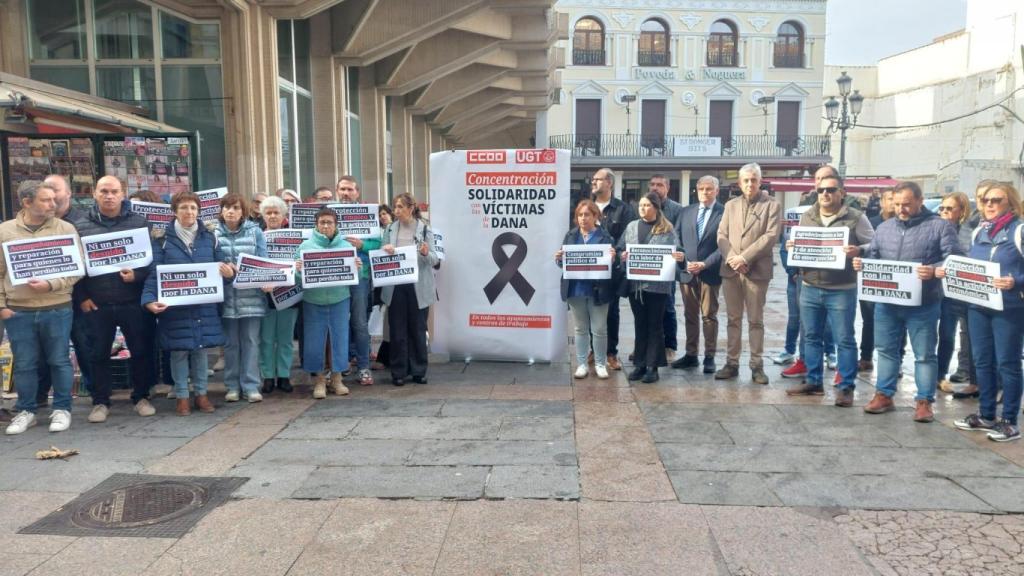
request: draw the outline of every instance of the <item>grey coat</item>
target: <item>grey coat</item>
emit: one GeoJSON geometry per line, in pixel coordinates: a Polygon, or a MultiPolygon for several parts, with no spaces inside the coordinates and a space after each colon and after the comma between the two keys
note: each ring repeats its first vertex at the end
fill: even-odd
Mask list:
{"type": "MultiPolygon", "coordinates": [[[[644,292],[668,294],[673,293],[675,286],[675,281],[635,281],[629,280],[629,293],[644,292]]],[[[628,244],[639,244],[639,220],[632,220],[627,226],[616,248],[618,253],[625,251],[628,244]]],[[[657,234],[652,233],[646,244],[653,245],[668,245],[673,246],[675,251],[681,251],[678,241],[678,236],[672,229],[665,233],[657,234]]],[[[685,266],[682,262],[676,266],[685,266]]],[[[622,275],[625,279],[625,271],[622,275]]]]}
{"type": "MultiPolygon", "coordinates": [[[[423,219],[418,219],[414,238],[417,245],[425,241],[429,247],[426,257],[418,252],[418,278],[415,288],[415,292],[419,309],[425,309],[437,301],[433,267],[440,262],[434,249],[433,234],[428,224],[423,219]]],[[[383,246],[389,244],[397,247],[399,222],[395,221],[382,232],[381,241],[383,246]]],[[[381,291],[381,296],[384,303],[390,305],[395,286],[384,286],[381,291]]]]}
{"type": "MultiPolygon", "coordinates": [[[[218,245],[224,258],[236,264],[239,255],[244,254],[266,257],[266,242],[262,232],[256,223],[247,220],[233,233],[221,222],[215,230],[218,245]]],[[[230,280],[226,280],[222,313],[224,319],[233,319],[265,316],[267,309],[266,295],[260,288],[244,289],[235,289],[230,280]]]]}

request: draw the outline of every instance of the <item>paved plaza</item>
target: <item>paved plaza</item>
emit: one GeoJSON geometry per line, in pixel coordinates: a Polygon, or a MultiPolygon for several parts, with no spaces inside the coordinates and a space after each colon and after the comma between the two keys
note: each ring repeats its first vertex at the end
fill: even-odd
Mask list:
{"type": "MultiPolygon", "coordinates": [[[[287,398],[276,392],[260,404],[223,403],[223,386],[214,386],[215,413],[176,417],[171,400],[157,399],[155,418],[137,418],[122,397],[105,425],[87,424],[88,399],[77,399],[71,432],[50,435],[42,425],[0,441],[0,575],[91,574],[247,574],[597,575],[654,574],[765,575],[1023,574],[1024,562],[1024,443],[997,444],[953,428],[951,422],[976,406],[940,393],[933,425],[912,422],[913,380],[908,359],[895,412],[872,417],[859,409],[872,395],[871,375],[861,374],[853,410],[832,407],[832,396],[788,398],[778,367],[769,366],[770,386],[752,385],[743,359],[740,379],[724,383],[700,372],[664,369],[658,384],[629,386],[622,371],[609,380],[573,380],[571,364],[448,363],[431,365],[428,385],[353,387],[351,396],[312,401],[304,385],[287,398]],[[182,538],[135,538],[17,534],[115,473],[249,478],[226,503],[211,510],[182,538]],[[52,444],[81,451],[69,460],[37,461],[33,453],[52,444]]],[[[777,278],[769,295],[766,350],[779,350],[785,322],[785,289],[777,278]]],[[[632,324],[624,307],[623,359],[631,347],[632,324]]]]}

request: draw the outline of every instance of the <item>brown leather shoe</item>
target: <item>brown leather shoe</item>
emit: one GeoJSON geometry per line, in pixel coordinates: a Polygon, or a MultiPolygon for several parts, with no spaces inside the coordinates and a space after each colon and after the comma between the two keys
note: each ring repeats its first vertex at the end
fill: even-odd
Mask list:
{"type": "Polygon", "coordinates": [[[858,363],[858,372],[871,372],[874,368],[873,362],[870,360],[860,360],[858,363]]]}
{"type": "Polygon", "coordinates": [[[853,390],[837,390],[834,405],[838,407],[851,407],[853,404],[853,390]]]}
{"type": "Polygon", "coordinates": [[[197,395],[195,399],[195,405],[197,409],[201,412],[206,413],[211,413],[215,411],[215,407],[209,400],[207,395],[197,395]]]}
{"type": "Polygon", "coordinates": [[[786,389],[786,395],[791,396],[812,395],[817,396],[824,395],[824,387],[821,385],[815,385],[806,382],[786,389]]]}
{"type": "Polygon", "coordinates": [[[189,400],[186,398],[178,398],[176,402],[176,413],[180,416],[187,416],[191,414],[191,408],[189,400]]]}
{"type": "Polygon", "coordinates": [[[622,370],[622,365],[620,361],[616,355],[607,355],[607,368],[613,370],[622,370]]]}
{"type": "Polygon", "coordinates": [[[714,378],[718,380],[733,379],[737,377],[739,372],[738,366],[734,364],[727,364],[724,366],[715,373],[714,378]]]}
{"type": "Polygon", "coordinates": [[[925,399],[917,400],[914,417],[914,422],[925,423],[933,422],[934,418],[933,410],[929,401],[925,399]]]}
{"type": "Polygon", "coordinates": [[[872,414],[881,414],[890,411],[894,409],[894,404],[891,398],[881,393],[876,392],[875,394],[868,404],[864,406],[864,412],[872,414]]]}
{"type": "Polygon", "coordinates": [[[769,385],[769,378],[761,367],[751,368],[752,373],[751,378],[753,383],[760,385],[769,385]]]}

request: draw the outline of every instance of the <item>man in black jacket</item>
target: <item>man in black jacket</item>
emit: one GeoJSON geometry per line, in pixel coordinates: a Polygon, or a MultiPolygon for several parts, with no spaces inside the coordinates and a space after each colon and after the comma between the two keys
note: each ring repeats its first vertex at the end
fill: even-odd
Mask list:
{"type": "MultiPolygon", "coordinates": [[[[74,302],[83,313],[88,323],[93,349],[91,358],[81,360],[90,362],[93,372],[93,408],[88,418],[89,422],[98,423],[106,421],[110,404],[111,380],[111,346],[115,338],[116,328],[120,326],[130,352],[130,370],[133,389],[130,397],[139,416],[151,416],[156,412],[148,398],[152,383],[150,369],[153,334],[140,304],[142,290],[149,269],[148,265],[135,268],[123,268],[119,272],[86,277],[75,286],[74,302]]],[[[83,217],[73,223],[83,239],[95,235],[142,229],[149,235],[149,225],[143,216],[132,212],[121,181],[113,176],[104,176],[97,182],[94,194],[96,205],[83,217]]]]}
{"type": "MultiPolygon", "coordinates": [[[[610,168],[602,168],[595,173],[591,182],[591,190],[592,198],[602,213],[600,224],[612,237],[617,244],[629,222],[638,218],[638,214],[621,200],[613,196],[615,174],[610,168]]],[[[608,339],[607,368],[614,370],[621,370],[622,366],[618,358],[618,334],[620,315],[619,310],[618,295],[613,295],[610,302],[608,317],[608,339]]],[[[622,277],[613,278],[613,286],[617,286],[622,277]]]]}

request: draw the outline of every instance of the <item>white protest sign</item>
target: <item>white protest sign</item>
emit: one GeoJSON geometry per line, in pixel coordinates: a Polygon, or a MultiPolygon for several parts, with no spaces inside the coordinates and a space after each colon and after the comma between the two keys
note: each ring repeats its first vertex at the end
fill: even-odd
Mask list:
{"type": "Polygon", "coordinates": [[[160,265],[156,266],[157,282],[157,301],[170,306],[215,303],[224,302],[223,281],[219,268],[219,263],[208,263],[183,264],[169,265],[160,265]]]}
{"type": "Polygon", "coordinates": [[[276,310],[283,310],[293,306],[302,301],[303,297],[302,289],[300,285],[276,288],[271,292],[271,298],[276,310]]]}
{"type": "Polygon", "coordinates": [[[672,245],[627,244],[627,279],[639,281],[674,281],[678,263],[673,259],[672,254],[675,249],[672,245]]]}
{"type": "Polygon", "coordinates": [[[562,260],[563,278],[570,280],[602,280],[611,278],[612,266],[612,258],[610,254],[611,244],[584,245],[580,243],[562,246],[563,255],[562,260]]]}
{"type": "Polygon", "coordinates": [[[297,259],[297,250],[303,241],[311,237],[312,229],[295,229],[289,228],[285,229],[268,230],[264,231],[264,236],[266,241],[268,258],[275,260],[289,261],[293,261],[297,259]]]}
{"type": "Polygon", "coordinates": [[[444,245],[444,234],[436,228],[430,228],[433,234],[434,246],[434,252],[436,253],[439,260],[444,261],[446,255],[444,245]]]}
{"type": "Polygon", "coordinates": [[[2,245],[8,276],[13,286],[24,285],[31,279],[45,280],[84,275],[85,271],[76,235],[51,236],[8,241],[2,245]]]}
{"type": "Polygon", "coordinates": [[[309,229],[311,230],[316,228],[316,214],[325,207],[336,208],[341,204],[309,203],[292,203],[289,208],[288,224],[291,229],[309,229]]]}
{"type": "Polygon", "coordinates": [[[295,268],[294,261],[288,262],[264,258],[252,255],[240,254],[237,261],[237,271],[232,285],[238,289],[293,286],[295,282],[295,268]]]}
{"type": "Polygon", "coordinates": [[[795,267],[809,268],[832,269],[841,270],[846,268],[847,258],[844,250],[849,240],[849,228],[844,226],[835,228],[802,226],[794,226],[791,231],[791,239],[794,243],[793,247],[788,251],[787,265],[795,267]]]}
{"type": "Polygon", "coordinates": [[[359,284],[358,270],[356,266],[357,253],[355,248],[348,247],[346,248],[335,248],[306,250],[301,254],[302,266],[302,289],[355,285],[359,284]]]}
{"type": "Polygon", "coordinates": [[[394,248],[394,254],[389,254],[383,250],[369,250],[372,283],[375,287],[405,284],[415,284],[418,280],[417,250],[415,245],[394,248]]]}
{"type": "Polygon", "coordinates": [[[917,306],[921,304],[922,282],[917,276],[916,270],[921,264],[886,260],[862,259],[862,271],[858,275],[858,299],[867,301],[906,306],[917,306]]]}
{"type": "Polygon", "coordinates": [[[1004,309],[1002,291],[993,285],[993,280],[1000,275],[999,263],[954,256],[948,256],[944,264],[945,276],[942,281],[944,296],[954,299],[1000,311],[1004,309]]]}
{"type": "Polygon", "coordinates": [[[200,220],[204,222],[209,222],[217,220],[221,210],[219,205],[220,201],[228,192],[225,186],[220,188],[211,189],[195,192],[200,200],[200,220]]]}
{"type": "Polygon", "coordinates": [[[338,214],[338,234],[344,237],[371,238],[378,238],[382,234],[378,218],[379,214],[379,204],[332,204],[331,208],[338,214]]]}
{"type": "Polygon", "coordinates": [[[813,205],[806,205],[785,209],[782,222],[783,226],[782,240],[783,244],[790,238],[790,234],[793,228],[799,225],[800,220],[803,213],[810,209],[813,205]]]}
{"type": "Polygon", "coordinates": [[[123,269],[140,268],[149,265],[152,261],[152,249],[149,228],[138,228],[132,230],[87,236],[81,238],[85,255],[85,263],[87,272],[90,277],[119,272],[123,269]]]}
{"type": "Polygon", "coordinates": [[[175,219],[175,215],[169,204],[161,203],[147,202],[132,200],[130,203],[132,212],[142,215],[150,224],[154,230],[166,230],[170,223],[175,219]]]}

